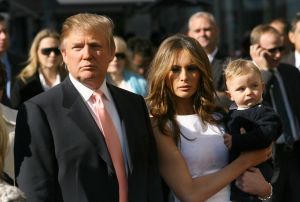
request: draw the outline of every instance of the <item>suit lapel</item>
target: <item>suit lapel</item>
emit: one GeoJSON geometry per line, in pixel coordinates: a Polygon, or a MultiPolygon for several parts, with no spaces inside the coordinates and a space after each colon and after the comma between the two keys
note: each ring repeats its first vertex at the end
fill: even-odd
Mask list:
{"type": "Polygon", "coordinates": [[[109,174],[113,173],[114,171],[113,165],[103,136],[101,131],[98,127],[94,119],[79,93],[73,85],[68,76],[64,81],[62,86],[63,90],[64,99],[63,106],[69,109],[69,116],[82,131],[84,131],[84,135],[88,138],[92,145],[96,148],[98,153],[102,159],[106,162],[109,174]]]}

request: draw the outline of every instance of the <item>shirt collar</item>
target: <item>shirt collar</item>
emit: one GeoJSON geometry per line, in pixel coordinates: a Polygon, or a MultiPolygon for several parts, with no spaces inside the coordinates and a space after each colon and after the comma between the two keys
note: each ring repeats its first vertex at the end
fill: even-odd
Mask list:
{"type": "Polygon", "coordinates": [[[212,53],[208,54],[207,55],[209,59],[209,60],[211,64],[213,60],[216,54],[217,54],[218,48],[216,47],[212,53]]]}
{"type": "Polygon", "coordinates": [[[300,52],[296,51],[295,52],[295,65],[300,71],[300,52]]]}
{"type": "Polygon", "coordinates": [[[52,86],[49,86],[46,82],[46,80],[44,76],[41,72],[40,70],[39,72],[39,78],[43,88],[45,91],[50,89],[50,88],[55,86],[56,85],[60,83],[61,79],[59,74],[56,75],[56,79],[52,86]]]}
{"type": "MultiPolygon", "coordinates": [[[[69,77],[74,86],[78,91],[85,101],[87,102],[95,91],[96,90],[91,89],[84,85],[73,77],[70,73],[69,76],[69,77]]],[[[101,90],[104,94],[106,98],[110,101],[112,100],[112,99],[108,90],[106,83],[106,79],[104,78],[103,82],[98,90],[101,90]]]]}

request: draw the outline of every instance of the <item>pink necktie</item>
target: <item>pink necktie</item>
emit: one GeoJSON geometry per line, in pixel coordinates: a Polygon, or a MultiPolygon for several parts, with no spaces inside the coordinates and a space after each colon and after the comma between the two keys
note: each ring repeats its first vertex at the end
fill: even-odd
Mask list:
{"type": "Polygon", "coordinates": [[[125,171],[124,161],[122,153],[120,141],[118,135],[111,118],[109,114],[105,108],[102,99],[106,99],[104,94],[101,92],[94,92],[92,96],[93,105],[93,109],[102,127],[103,134],[110,154],[116,173],[119,185],[119,202],[127,202],[128,187],[127,186],[127,179],[125,171]]]}

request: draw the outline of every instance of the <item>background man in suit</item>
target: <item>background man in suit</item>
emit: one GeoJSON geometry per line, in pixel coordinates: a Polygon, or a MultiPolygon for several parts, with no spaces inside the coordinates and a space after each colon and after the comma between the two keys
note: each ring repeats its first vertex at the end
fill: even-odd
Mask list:
{"type": "Polygon", "coordinates": [[[2,62],[5,66],[6,74],[7,79],[6,84],[1,101],[4,105],[11,106],[10,101],[10,96],[11,92],[15,79],[15,78],[22,68],[22,63],[23,61],[24,63],[25,59],[16,54],[10,51],[8,51],[9,43],[9,37],[7,21],[6,21],[5,17],[0,14],[0,58],[2,62]]]}
{"type": "Polygon", "coordinates": [[[222,105],[228,106],[231,102],[227,98],[225,94],[225,84],[224,77],[223,73],[225,60],[227,59],[227,55],[222,52],[222,51],[218,49],[217,44],[218,46],[218,36],[219,32],[214,16],[210,13],[201,11],[194,14],[189,18],[187,35],[191,37],[196,39],[204,49],[208,57],[211,64],[212,69],[213,82],[218,95],[220,97],[222,105]]]}
{"type": "Polygon", "coordinates": [[[288,21],[283,18],[274,18],[269,24],[270,26],[274,28],[279,32],[281,40],[283,41],[284,49],[284,51],[282,51],[283,56],[290,53],[292,50],[292,45],[289,39],[288,34],[289,33],[290,25],[288,21]]]}
{"type": "Polygon", "coordinates": [[[252,59],[260,69],[266,86],[264,97],[264,101],[267,101],[279,114],[282,118],[283,124],[283,133],[277,140],[275,145],[274,164],[275,168],[272,181],[274,187],[272,201],[277,202],[287,201],[292,202],[296,202],[300,201],[300,192],[299,194],[300,178],[300,132],[299,128],[300,122],[300,87],[300,72],[293,66],[280,63],[282,57],[283,45],[277,30],[268,25],[258,25],[251,31],[251,41],[250,52],[252,59]]]}
{"type": "Polygon", "coordinates": [[[118,201],[153,202],[161,202],[162,198],[160,179],[157,166],[156,151],[148,114],[144,99],[140,96],[118,88],[106,83],[105,76],[109,63],[115,56],[115,47],[113,39],[113,23],[109,18],[93,14],[78,14],[67,18],[62,27],[61,38],[61,50],[64,61],[70,73],[64,82],[26,102],[21,108],[17,118],[15,149],[16,175],[18,185],[25,193],[29,201],[97,202],[101,201],[114,202],[118,201]],[[105,121],[97,119],[97,114],[92,107],[98,104],[94,102],[95,94],[99,90],[106,96],[100,108],[106,109],[113,122],[121,152],[122,164],[118,165],[125,168],[125,182],[126,189],[120,189],[120,184],[117,168],[108,139],[113,132],[106,133],[105,126],[105,121]],[[123,199],[120,195],[129,196],[123,199]]]}
{"type": "Polygon", "coordinates": [[[291,29],[289,32],[289,37],[291,42],[294,46],[295,50],[291,52],[282,59],[282,62],[285,63],[292,65],[297,67],[300,72],[300,12],[298,13],[297,13],[295,17],[291,22],[291,29]]]}

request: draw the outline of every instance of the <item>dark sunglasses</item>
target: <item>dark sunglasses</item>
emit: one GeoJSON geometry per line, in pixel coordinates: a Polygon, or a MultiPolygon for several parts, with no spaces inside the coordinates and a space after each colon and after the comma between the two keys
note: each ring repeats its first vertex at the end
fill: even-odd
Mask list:
{"type": "Polygon", "coordinates": [[[285,47],[283,46],[278,46],[280,47],[276,47],[269,49],[265,49],[272,54],[279,52],[280,52],[284,51],[285,47]]]}
{"type": "Polygon", "coordinates": [[[116,56],[117,60],[125,59],[126,57],[125,53],[115,53],[115,58],[116,56]]]}
{"type": "Polygon", "coordinates": [[[52,54],[50,53],[53,52],[56,54],[54,55],[60,55],[60,51],[58,47],[52,47],[50,48],[45,48],[41,49],[41,53],[44,55],[50,56],[48,55],[52,54]]]}

